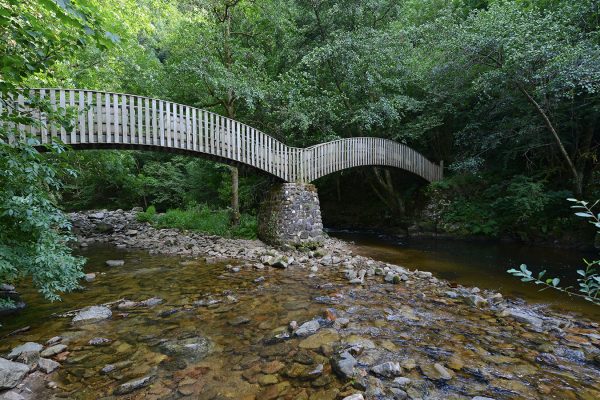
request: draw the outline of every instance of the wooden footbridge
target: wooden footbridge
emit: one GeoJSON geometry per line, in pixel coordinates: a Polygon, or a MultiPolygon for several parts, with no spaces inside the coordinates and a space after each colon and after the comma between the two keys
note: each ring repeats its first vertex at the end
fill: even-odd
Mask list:
{"type": "MultiPolygon", "coordinates": [[[[291,147],[250,126],[208,111],[172,102],[134,95],[88,90],[54,89],[34,89],[7,99],[5,112],[32,112],[39,124],[28,126],[15,126],[19,132],[36,136],[43,145],[57,138],[74,149],[108,148],[113,149],[150,149],[166,151],[178,151],[218,160],[226,163],[250,166],[288,182],[309,182],[331,173],[358,166],[387,166],[407,170],[431,182],[442,178],[443,165],[436,165],[414,150],[402,144],[390,140],[372,137],[356,137],[318,144],[307,148],[291,147]],[[58,127],[54,124],[47,124],[47,117],[31,105],[30,98],[37,98],[48,103],[52,109],[69,109],[74,112],[71,127],[58,127]]],[[[0,101],[0,112],[4,105],[0,101]]]]}

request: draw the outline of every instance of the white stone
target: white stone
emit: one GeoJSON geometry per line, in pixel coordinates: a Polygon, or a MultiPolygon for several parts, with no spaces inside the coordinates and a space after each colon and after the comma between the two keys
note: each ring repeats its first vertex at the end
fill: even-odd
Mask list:
{"type": "Polygon", "coordinates": [[[92,306],[86,308],[81,311],[72,319],[72,323],[77,324],[81,324],[92,323],[96,322],[110,318],[112,314],[111,310],[107,307],[103,306],[92,306]]]}

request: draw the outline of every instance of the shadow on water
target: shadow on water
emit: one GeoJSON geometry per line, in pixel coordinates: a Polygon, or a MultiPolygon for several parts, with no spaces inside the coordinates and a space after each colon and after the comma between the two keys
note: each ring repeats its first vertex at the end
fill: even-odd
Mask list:
{"type": "Polygon", "coordinates": [[[598,254],[566,249],[526,245],[513,243],[414,238],[407,239],[370,232],[342,231],[329,230],[329,234],[334,237],[354,242],[355,251],[359,254],[410,268],[431,271],[438,277],[464,285],[496,290],[507,296],[519,297],[531,302],[547,304],[562,312],[573,311],[595,319],[600,319],[600,308],[582,299],[571,297],[553,290],[540,291],[538,287],[530,283],[524,283],[505,272],[511,268],[517,268],[524,263],[535,273],[546,269],[546,277],[560,277],[563,284],[576,286],[577,270],[583,267],[583,259],[593,260],[598,254]]]}

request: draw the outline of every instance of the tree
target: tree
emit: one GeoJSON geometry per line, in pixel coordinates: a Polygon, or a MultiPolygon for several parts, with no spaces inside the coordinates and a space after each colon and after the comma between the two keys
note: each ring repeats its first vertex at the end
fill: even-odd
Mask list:
{"type": "MultiPolygon", "coordinates": [[[[600,88],[600,46],[597,40],[598,27],[586,22],[593,11],[592,2],[585,1],[576,6],[562,6],[555,10],[535,7],[524,7],[515,2],[502,1],[493,3],[486,9],[473,12],[462,22],[443,19],[435,26],[438,32],[432,35],[438,44],[427,42],[439,49],[439,55],[448,61],[440,63],[444,74],[460,71],[465,78],[465,83],[480,95],[480,103],[495,120],[495,124],[519,141],[528,143],[532,152],[537,147],[546,147],[548,134],[566,170],[571,176],[574,192],[581,194],[590,169],[597,123],[599,102],[597,94],[600,88]],[[507,109],[522,101],[536,118],[506,120],[507,109]],[[439,41],[439,31],[444,31],[444,38],[439,41]],[[545,131],[545,136],[537,139],[537,134],[545,131]],[[498,123],[500,118],[513,125],[498,123]],[[537,132],[531,126],[540,128],[537,132]]],[[[470,127],[481,143],[491,135],[481,134],[481,123],[470,127]]],[[[500,138],[496,137],[490,143],[497,143],[500,138]]],[[[517,114],[525,115],[521,109],[517,114]]]]}
{"type": "MultiPolygon", "coordinates": [[[[61,174],[72,173],[59,159],[65,148],[57,143],[47,146],[55,159],[40,154],[36,148],[40,144],[33,138],[22,138],[22,132],[18,131],[18,124],[37,124],[33,114],[16,109],[10,98],[35,73],[51,69],[54,64],[66,58],[69,53],[64,49],[77,48],[89,45],[104,48],[110,43],[91,7],[85,0],[80,0],[75,3],[38,0],[24,2],[17,0],[3,0],[0,4],[0,35],[3,39],[0,43],[0,91],[2,106],[0,119],[0,282],[11,283],[30,276],[34,284],[47,299],[57,300],[59,293],[75,289],[82,274],[83,259],[72,256],[68,243],[72,238],[68,220],[58,207],[56,194],[61,188],[61,174]]],[[[49,123],[66,124],[69,119],[67,110],[52,111],[43,102],[33,98],[28,98],[29,105],[47,115],[49,123]]]]}

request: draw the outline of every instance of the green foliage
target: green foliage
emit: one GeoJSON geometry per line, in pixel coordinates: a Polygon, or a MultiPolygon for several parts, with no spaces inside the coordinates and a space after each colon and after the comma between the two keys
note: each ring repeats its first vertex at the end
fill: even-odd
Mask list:
{"type": "MultiPolygon", "coordinates": [[[[102,28],[92,6],[85,0],[70,1],[38,0],[27,1],[13,0],[0,0],[0,91],[2,106],[0,114],[0,283],[16,283],[28,277],[44,297],[50,300],[58,300],[60,293],[75,289],[82,274],[83,259],[73,256],[68,245],[73,238],[70,233],[70,223],[58,206],[57,194],[62,188],[61,177],[73,173],[64,161],[64,147],[57,143],[45,146],[48,154],[42,156],[37,149],[41,144],[35,139],[25,137],[24,132],[18,132],[15,124],[34,125],[41,123],[34,118],[35,113],[25,113],[14,109],[14,105],[5,99],[18,88],[25,86],[32,75],[44,71],[52,71],[52,66],[70,56],[66,49],[73,50],[88,46],[104,49],[112,42],[102,28]]],[[[59,125],[68,130],[72,111],[68,109],[51,110],[45,102],[35,98],[26,98],[30,107],[46,113],[48,125],[59,125]]]]}
{"type": "Polygon", "coordinates": [[[151,207],[144,213],[137,214],[140,221],[147,221],[159,228],[174,228],[197,231],[204,233],[226,237],[237,238],[256,239],[257,223],[256,217],[248,214],[242,213],[239,226],[231,227],[229,223],[230,214],[228,210],[223,209],[219,210],[212,209],[206,205],[194,205],[184,210],[180,209],[171,209],[162,214],[156,214],[155,208],[151,207]]]}
{"type": "MultiPolygon", "coordinates": [[[[59,293],[69,291],[78,287],[78,279],[82,277],[83,258],[72,256],[67,242],[73,239],[69,232],[71,226],[68,220],[57,206],[56,197],[52,196],[61,188],[60,174],[70,172],[56,159],[52,166],[33,146],[39,144],[32,140],[10,144],[0,137],[0,214],[0,282],[12,283],[26,277],[31,279],[43,296],[50,300],[59,300],[59,293]]],[[[65,149],[58,144],[47,147],[54,155],[60,156],[65,149]]]]}
{"type": "Polygon", "coordinates": [[[152,222],[155,218],[157,212],[155,207],[151,205],[147,208],[145,212],[139,212],[137,215],[137,220],[140,222],[152,222]]]}
{"type": "MultiPolygon", "coordinates": [[[[566,287],[561,287],[559,278],[544,278],[546,271],[540,271],[536,278],[524,263],[521,265],[519,270],[513,269],[509,269],[507,272],[519,278],[524,282],[532,282],[545,288],[542,289],[550,288],[575,296],[581,297],[588,301],[600,306],[600,272],[596,269],[600,264],[600,260],[591,261],[583,260],[587,268],[577,270],[577,274],[581,277],[576,279],[580,288],[576,289],[570,286],[566,287]]],[[[585,201],[570,198],[567,200],[576,204],[571,207],[582,211],[575,212],[576,216],[587,219],[600,231],[600,213],[595,215],[594,208],[600,203],[600,199],[591,205],[585,201]]]]}
{"type": "Polygon", "coordinates": [[[555,212],[564,197],[570,195],[569,191],[554,191],[547,188],[545,183],[523,175],[518,175],[505,178],[490,175],[479,177],[471,175],[457,175],[431,185],[428,189],[429,203],[425,211],[426,216],[444,231],[464,235],[484,235],[494,237],[508,235],[524,240],[556,233],[562,229],[562,213],[555,212]]]}
{"type": "Polygon", "coordinates": [[[0,64],[1,77],[0,82],[0,93],[7,93],[12,91],[33,74],[50,69],[55,63],[68,57],[67,49],[71,50],[88,46],[104,49],[113,43],[108,35],[102,30],[96,10],[87,0],[67,1],[43,0],[1,0],[0,5],[0,64]]]}

